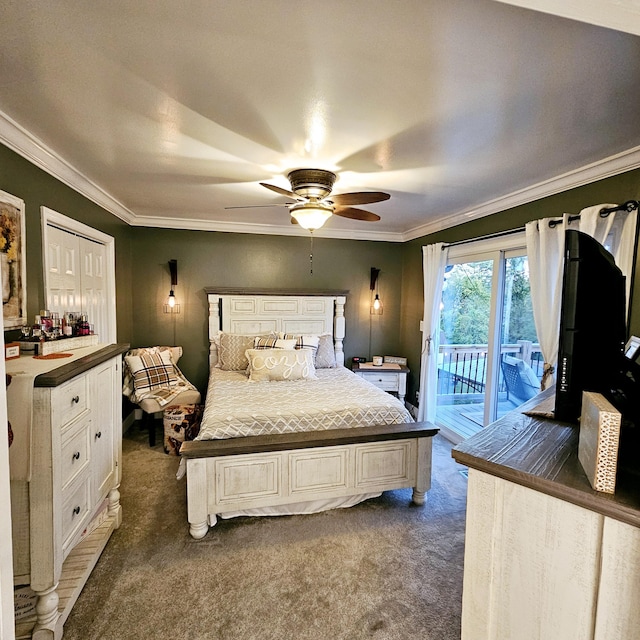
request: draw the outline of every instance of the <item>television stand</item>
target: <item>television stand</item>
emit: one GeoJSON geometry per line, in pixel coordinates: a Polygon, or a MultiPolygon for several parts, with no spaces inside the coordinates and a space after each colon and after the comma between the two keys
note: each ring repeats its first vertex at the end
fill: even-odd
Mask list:
{"type": "Polygon", "coordinates": [[[640,627],[640,583],[637,579],[640,569],[640,491],[637,484],[620,475],[614,495],[598,493],[592,489],[577,457],[579,431],[577,426],[548,419],[525,416],[521,412],[533,408],[554,391],[548,390],[454,448],[451,454],[456,461],[469,467],[469,477],[463,591],[462,640],[520,638],[561,638],[565,640],[606,640],[610,638],[635,638],[640,627]]]}

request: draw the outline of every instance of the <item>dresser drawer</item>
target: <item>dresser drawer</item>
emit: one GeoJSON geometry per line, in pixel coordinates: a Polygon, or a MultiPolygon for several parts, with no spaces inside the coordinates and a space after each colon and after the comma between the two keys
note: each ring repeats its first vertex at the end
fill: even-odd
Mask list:
{"type": "Polygon", "coordinates": [[[61,480],[63,490],[81,474],[88,467],[89,461],[89,416],[81,420],[63,434],[61,450],[61,480]]]}
{"type": "Polygon", "coordinates": [[[54,389],[52,393],[52,410],[53,426],[59,428],[63,427],[88,410],[89,406],[88,393],[89,395],[88,382],[88,377],[85,375],[80,375],[54,389]]]}
{"type": "Polygon", "coordinates": [[[74,483],[65,491],[63,491],[62,523],[62,529],[63,549],[66,549],[69,543],[84,524],[90,509],[89,496],[89,478],[78,483],[74,483]]]}
{"type": "Polygon", "coordinates": [[[399,385],[399,373],[393,372],[360,372],[359,375],[369,382],[386,391],[398,391],[399,385]]]}

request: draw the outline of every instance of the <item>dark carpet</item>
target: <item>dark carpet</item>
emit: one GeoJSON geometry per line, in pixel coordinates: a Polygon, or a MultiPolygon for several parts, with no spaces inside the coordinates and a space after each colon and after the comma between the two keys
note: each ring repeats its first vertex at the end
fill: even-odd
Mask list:
{"type": "Polygon", "coordinates": [[[411,489],[390,492],[351,508],[309,515],[221,520],[198,542],[189,536],[186,519],[185,480],[176,481],[177,458],[164,454],[161,444],[150,449],[145,434],[134,424],[123,440],[122,525],[113,535],[65,624],[65,640],[234,639],[296,639],[321,640],[392,639],[459,640],[460,632],[466,481],[450,454],[450,444],[440,436],[435,437],[432,487],[423,508],[410,504],[411,489]]]}

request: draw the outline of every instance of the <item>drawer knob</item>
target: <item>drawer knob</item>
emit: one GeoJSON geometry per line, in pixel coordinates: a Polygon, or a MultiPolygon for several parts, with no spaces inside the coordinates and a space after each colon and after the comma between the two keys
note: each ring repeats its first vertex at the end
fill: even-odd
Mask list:
{"type": "Polygon", "coordinates": [[[76,396],[72,398],[72,402],[78,404],[80,400],[79,396],[76,396]]]}
{"type": "Polygon", "coordinates": [[[73,514],[74,516],[79,514],[80,512],[80,506],[76,506],[73,510],[73,514]]]}
{"type": "Polygon", "coordinates": [[[73,460],[77,460],[80,459],[80,453],[81,452],[77,451],[73,454],[73,460]]]}
{"type": "Polygon", "coordinates": [[[97,439],[101,438],[101,431],[98,431],[95,435],[95,439],[97,439]]]}

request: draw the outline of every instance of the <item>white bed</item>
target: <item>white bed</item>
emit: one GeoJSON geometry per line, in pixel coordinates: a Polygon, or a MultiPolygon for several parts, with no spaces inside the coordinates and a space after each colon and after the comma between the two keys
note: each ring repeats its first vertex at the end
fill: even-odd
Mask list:
{"type": "Polygon", "coordinates": [[[207,288],[209,305],[210,361],[211,371],[201,431],[196,440],[182,444],[181,452],[187,472],[188,518],[192,537],[201,539],[220,516],[296,514],[349,506],[387,490],[413,486],[413,501],[422,504],[430,484],[431,438],[437,431],[432,425],[414,422],[402,402],[344,368],[343,342],[346,292],[250,291],[207,288]],[[310,351],[245,351],[244,346],[253,345],[254,336],[285,336],[324,336],[314,364],[296,379],[276,377],[275,381],[254,381],[262,354],[304,354],[309,365],[310,351]],[[253,365],[248,376],[240,354],[246,354],[253,365]]]}

